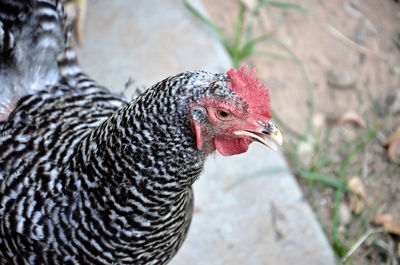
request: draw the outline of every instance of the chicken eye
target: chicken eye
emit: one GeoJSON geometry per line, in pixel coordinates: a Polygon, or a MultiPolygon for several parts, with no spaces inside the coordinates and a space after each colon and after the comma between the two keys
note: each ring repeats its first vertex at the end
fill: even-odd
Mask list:
{"type": "Polygon", "coordinates": [[[216,113],[218,118],[222,120],[229,118],[232,115],[228,112],[223,110],[217,110],[216,113]]]}

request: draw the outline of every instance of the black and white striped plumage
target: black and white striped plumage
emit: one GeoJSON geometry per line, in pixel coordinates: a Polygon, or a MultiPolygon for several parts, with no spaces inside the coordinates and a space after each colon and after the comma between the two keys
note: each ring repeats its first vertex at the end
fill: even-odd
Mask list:
{"type": "MultiPolygon", "coordinates": [[[[217,149],[212,138],[223,134],[223,130],[214,130],[215,123],[209,120],[210,113],[200,102],[215,106],[221,104],[246,114],[250,106],[231,89],[229,77],[225,74],[211,74],[203,71],[182,73],[160,82],[129,103],[99,86],[80,71],[73,51],[66,46],[62,6],[58,1],[46,0],[15,1],[0,0],[0,88],[2,92],[0,104],[0,264],[166,264],[178,250],[184,239],[191,220],[193,199],[191,186],[201,172],[207,155],[217,149]]],[[[246,143],[251,141],[240,136],[246,143]]],[[[270,129],[265,123],[264,130],[270,129]]]]}

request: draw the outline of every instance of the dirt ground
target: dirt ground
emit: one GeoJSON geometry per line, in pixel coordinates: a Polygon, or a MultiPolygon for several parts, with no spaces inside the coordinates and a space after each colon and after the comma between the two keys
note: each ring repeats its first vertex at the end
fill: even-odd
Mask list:
{"type": "MultiPolygon", "coordinates": [[[[317,143],[324,152],[338,160],[340,167],[343,155],[339,151],[358,136],[375,129],[375,135],[352,160],[346,169],[344,178],[346,182],[356,175],[361,182],[362,190],[359,200],[363,203],[358,213],[351,204],[350,192],[339,196],[338,221],[339,238],[347,253],[351,246],[357,246],[351,257],[352,261],[344,264],[399,264],[400,250],[399,236],[400,232],[400,176],[399,163],[389,159],[388,150],[384,145],[400,124],[400,4],[392,0],[297,0],[291,2],[299,5],[306,9],[306,13],[285,9],[265,7],[257,18],[247,15],[246,23],[255,25],[255,35],[270,34],[281,42],[293,52],[304,66],[309,78],[314,99],[310,98],[307,86],[298,64],[292,61],[272,58],[271,54],[282,53],[282,49],[272,42],[265,42],[256,47],[260,54],[249,57],[244,63],[256,67],[259,76],[270,89],[273,109],[284,123],[296,132],[304,132],[307,126],[311,107],[315,103],[315,112],[312,119],[313,131],[306,140],[300,140],[282,128],[288,148],[294,148],[300,162],[308,168],[312,168],[317,156],[315,147],[317,143]],[[392,233],[384,232],[373,222],[377,215],[387,214],[390,224],[384,228],[392,233]],[[365,240],[361,240],[362,236],[378,230],[365,240]],[[360,239],[360,245],[355,244],[360,239]]],[[[305,180],[299,176],[299,181],[337,253],[339,247],[334,244],[333,236],[335,199],[337,194],[334,188],[305,180]]],[[[232,36],[239,6],[237,1],[225,1],[203,0],[212,21],[228,36],[232,36]]],[[[338,170],[333,167],[321,167],[321,172],[339,180],[338,170]]],[[[400,143],[391,150],[399,156],[400,143]]],[[[294,165],[295,161],[288,156],[289,165],[294,165]]],[[[248,6],[257,1],[246,1],[248,6]]]]}

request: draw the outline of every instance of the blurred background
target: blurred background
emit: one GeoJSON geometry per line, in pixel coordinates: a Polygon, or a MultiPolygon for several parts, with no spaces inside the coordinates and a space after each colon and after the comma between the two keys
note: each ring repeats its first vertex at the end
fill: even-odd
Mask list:
{"type": "Polygon", "coordinates": [[[400,5],[393,0],[345,0],[259,1],[255,0],[241,1],[223,1],[203,0],[212,22],[230,42],[231,55],[235,62],[254,66],[271,92],[274,117],[285,133],[284,154],[290,166],[330,241],[336,255],[343,258],[352,247],[355,251],[346,264],[398,264],[400,255],[399,237],[400,233],[400,85],[400,5]]]}
{"type": "MultiPolygon", "coordinates": [[[[193,41],[207,47],[209,38],[219,43],[214,49],[219,50],[224,49],[228,58],[208,58],[204,50],[196,51],[198,56],[204,58],[204,62],[189,65],[189,70],[195,70],[205,65],[208,71],[224,71],[214,60],[224,61],[222,65],[240,66],[246,64],[257,69],[257,74],[271,91],[273,118],[285,136],[285,144],[281,150],[292,174],[296,177],[303,193],[330,244],[337,264],[399,264],[400,254],[400,4],[393,0],[293,0],[289,1],[247,0],[216,1],[212,0],[192,1],[188,2],[176,0],[177,4],[194,25],[206,32],[193,41]]],[[[117,56],[112,54],[104,57],[96,56],[104,50],[96,50],[96,43],[101,37],[111,49],[122,42],[134,49],[139,49],[138,54],[148,54],[150,40],[146,42],[148,35],[156,35],[159,41],[159,48],[152,50],[153,57],[137,59],[147,61],[147,67],[154,67],[155,58],[164,58],[162,54],[175,52],[168,43],[185,35],[186,20],[182,20],[175,14],[176,10],[161,10],[165,15],[176,19],[174,27],[161,28],[157,23],[136,26],[150,31],[131,31],[128,35],[114,30],[115,36],[105,35],[98,29],[112,22],[99,19],[95,24],[87,25],[85,15],[95,5],[105,5],[104,12],[108,12],[104,1],[68,1],[67,9],[75,23],[75,38],[81,47],[79,51],[84,67],[96,78],[95,68],[107,62],[120,82],[115,89],[130,96],[137,87],[144,87],[180,70],[181,64],[176,62],[185,61],[193,46],[182,47],[174,58],[164,61],[166,67],[151,73],[131,86],[125,86],[126,82],[137,74],[144,76],[143,67],[135,62],[113,61],[117,56]],[[117,68],[130,68],[130,76],[123,75],[117,68]],[[126,38],[145,34],[136,42],[126,38]],[[97,31],[97,38],[86,38],[97,31]]],[[[143,17],[158,12],[158,4],[138,11],[143,17]]],[[[115,87],[106,71],[97,73],[106,85],[115,87]]],[[[121,13],[130,13],[121,3],[121,13]]],[[[262,174],[267,175],[273,173],[261,169],[262,174]]],[[[248,176],[245,181],[250,182],[254,176],[248,176]]],[[[115,19],[123,14],[114,14],[115,19]]]]}

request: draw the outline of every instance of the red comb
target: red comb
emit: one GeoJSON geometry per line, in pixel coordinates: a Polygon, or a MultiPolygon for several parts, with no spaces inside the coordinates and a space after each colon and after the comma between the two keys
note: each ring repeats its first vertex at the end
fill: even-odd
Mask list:
{"type": "Polygon", "coordinates": [[[227,74],[231,81],[231,89],[240,97],[248,103],[249,107],[249,111],[265,116],[267,119],[271,119],[272,115],[270,109],[270,97],[269,90],[265,88],[265,85],[261,83],[260,79],[255,77],[256,71],[254,68],[246,75],[246,72],[248,68],[247,66],[242,66],[239,70],[233,69],[229,70],[227,74]]]}

